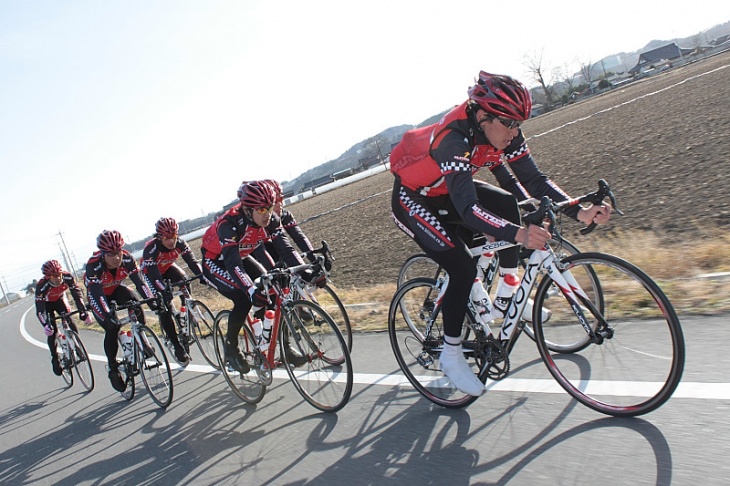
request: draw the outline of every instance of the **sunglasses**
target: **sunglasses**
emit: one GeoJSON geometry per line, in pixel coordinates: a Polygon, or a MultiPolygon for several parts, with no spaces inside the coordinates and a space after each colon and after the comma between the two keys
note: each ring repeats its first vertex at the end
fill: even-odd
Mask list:
{"type": "Polygon", "coordinates": [[[514,120],[498,117],[495,118],[503,125],[507,128],[510,129],[518,128],[522,125],[523,121],[518,120],[514,120]]]}
{"type": "Polygon", "coordinates": [[[271,207],[262,207],[254,208],[254,209],[258,214],[263,215],[269,214],[273,212],[273,206],[269,206],[271,207]]]}

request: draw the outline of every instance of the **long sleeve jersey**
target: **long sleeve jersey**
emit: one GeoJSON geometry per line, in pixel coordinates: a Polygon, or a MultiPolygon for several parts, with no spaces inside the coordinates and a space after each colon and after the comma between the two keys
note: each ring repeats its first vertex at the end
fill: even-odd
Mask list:
{"type": "Polygon", "coordinates": [[[110,318],[110,308],[108,298],[128,276],[134,283],[139,294],[143,298],[149,298],[154,296],[144,283],[139,274],[139,268],[133,256],[127,250],[122,250],[122,261],[119,267],[115,269],[108,269],[105,263],[102,252],[98,251],[94,253],[87,263],[84,281],[87,289],[90,306],[97,317],[104,322],[110,318]]]}
{"type": "Polygon", "coordinates": [[[186,263],[191,272],[195,275],[200,275],[202,271],[199,264],[187,242],[179,237],[173,249],[169,249],[163,245],[162,241],[158,238],[154,238],[145,244],[143,251],[141,266],[143,272],[149,281],[155,286],[157,290],[164,290],[165,286],[163,280],[163,276],[168,269],[181,257],[186,263]]]}
{"type": "Polygon", "coordinates": [[[62,272],[62,280],[60,285],[54,287],[48,278],[44,276],[38,281],[35,291],[35,306],[37,316],[42,325],[46,325],[48,321],[46,309],[46,302],[54,302],[64,298],[65,290],[69,290],[78,310],[85,309],[82,290],[77,284],[73,276],[68,272],[62,272]]]}

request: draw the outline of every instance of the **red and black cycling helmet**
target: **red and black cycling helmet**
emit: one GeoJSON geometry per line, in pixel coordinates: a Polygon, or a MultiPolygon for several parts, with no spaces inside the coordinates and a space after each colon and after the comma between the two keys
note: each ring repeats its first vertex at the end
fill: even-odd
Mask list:
{"type": "Polygon", "coordinates": [[[502,75],[494,75],[481,70],[477,84],[468,90],[469,99],[475,102],[490,115],[496,117],[502,117],[513,120],[527,120],[530,116],[532,105],[531,96],[528,89],[520,82],[508,76],[502,75]]]}
{"type": "Polygon", "coordinates": [[[105,230],[97,236],[97,246],[103,253],[113,253],[121,251],[124,245],[124,240],[122,236],[118,231],[112,230],[105,230]]]}
{"type": "Polygon", "coordinates": [[[178,236],[179,226],[175,219],[167,217],[161,217],[156,223],[156,235],[162,238],[172,238],[178,236]]]}
{"type": "Polygon", "coordinates": [[[276,201],[276,195],[273,188],[265,181],[244,181],[238,189],[237,194],[242,207],[249,208],[268,208],[273,206],[276,201]]]}
{"type": "Polygon", "coordinates": [[[42,265],[41,269],[42,273],[45,277],[49,277],[63,273],[62,272],[62,267],[57,260],[49,260],[42,265]]]}
{"type": "Polygon", "coordinates": [[[283,199],[283,192],[284,194],[283,188],[279,182],[275,180],[271,179],[267,179],[269,180],[265,180],[262,182],[268,183],[272,188],[278,200],[279,199],[283,199]]]}

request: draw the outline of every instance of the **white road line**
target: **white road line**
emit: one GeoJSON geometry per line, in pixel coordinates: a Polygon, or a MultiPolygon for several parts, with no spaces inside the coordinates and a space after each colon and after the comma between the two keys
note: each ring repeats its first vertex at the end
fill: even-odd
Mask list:
{"type": "MultiPolygon", "coordinates": [[[[488,391],[499,392],[524,392],[531,393],[564,394],[565,392],[556,381],[547,379],[527,379],[508,377],[503,380],[488,382],[487,387],[488,391]]],[[[681,382],[672,396],[673,399],[678,398],[721,400],[730,400],[730,383],[681,382]]],[[[392,387],[411,387],[406,377],[400,374],[382,374],[354,373],[354,383],[369,386],[376,385],[392,387]]],[[[622,395],[633,396],[643,396],[648,384],[633,382],[606,382],[592,380],[589,385],[598,389],[613,390],[614,395],[616,389],[624,390],[622,395]]],[[[25,317],[32,308],[23,314],[20,323],[20,332],[26,341],[40,348],[47,349],[47,344],[32,338],[25,328],[25,317]]],[[[222,373],[209,365],[202,365],[190,364],[183,370],[193,372],[218,374],[222,373]]],[[[273,372],[274,379],[289,379],[286,370],[278,369],[273,372]]],[[[106,363],[106,356],[90,354],[90,359],[106,363]]],[[[183,369],[177,363],[171,362],[171,369],[183,369]]],[[[648,389],[657,389],[654,385],[648,389]]]]}

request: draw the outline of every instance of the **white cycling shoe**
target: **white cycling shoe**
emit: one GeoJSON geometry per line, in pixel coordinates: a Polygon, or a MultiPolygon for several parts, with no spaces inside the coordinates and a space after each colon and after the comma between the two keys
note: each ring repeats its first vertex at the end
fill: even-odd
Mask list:
{"type": "Polygon", "coordinates": [[[468,364],[463,354],[461,345],[452,345],[444,343],[442,352],[440,356],[440,366],[442,371],[461,392],[477,397],[483,394],[486,390],[484,384],[480,382],[474,372],[468,364]]]}

